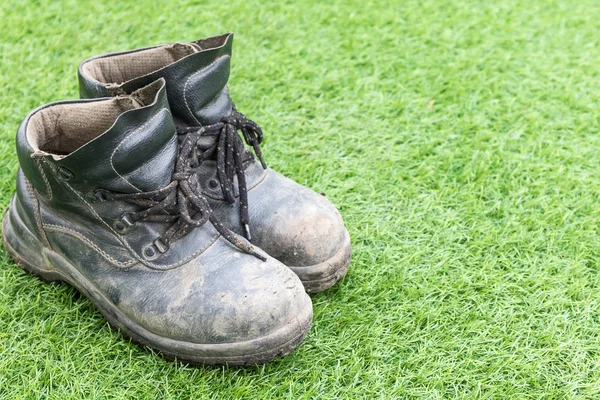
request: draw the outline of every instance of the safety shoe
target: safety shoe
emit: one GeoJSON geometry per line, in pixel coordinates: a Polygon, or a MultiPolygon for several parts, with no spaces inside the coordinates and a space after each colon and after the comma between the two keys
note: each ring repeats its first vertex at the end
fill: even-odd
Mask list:
{"type": "Polygon", "coordinates": [[[137,342],[162,352],[167,357],[200,364],[249,364],[262,363],[289,352],[307,335],[312,319],[312,304],[299,279],[285,266],[221,225],[200,193],[197,177],[188,166],[195,139],[192,134],[179,145],[163,79],[128,95],[107,99],[58,102],[38,108],[23,121],[17,133],[17,151],[21,169],[18,173],[16,193],[3,219],[3,238],[6,249],[22,268],[38,275],[45,281],[65,281],[77,288],[93,302],[112,326],[137,342]]]}
{"type": "Polygon", "coordinates": [[[202,193],[208,200],[215,213],[228,229],[240,234],[289,267],[298,275],[309,293],[329,288],[344,275],[349,265],[351,253],[350,238],[337,209],[324,197],[267,167],[259,149],[263,136],[259,126],[236,110],[228,93],[227,84],[229,76],[233,34],[225,34],[188,43],[177,43],[98,56],[85,61],[79,67],[80,94],[84,98],[113,96],[131,92],[162,77],[167,81],[168,96],[177,129],[181,137],[192,134],[200,136],[194,151],[196,160],[195,169],[198,175],[202,193]],[[255,158],[245,147],[237,131],[242,134],[246,143],[254,150],[255,158]]]}

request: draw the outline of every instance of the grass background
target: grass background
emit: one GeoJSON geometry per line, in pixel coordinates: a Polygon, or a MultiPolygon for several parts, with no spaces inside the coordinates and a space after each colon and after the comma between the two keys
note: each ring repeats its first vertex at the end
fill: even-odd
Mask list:
{"type": "Polygon", "coordinates": [[[236,32],[230,90],[239,108],[266,130],[265,152],[268,165],[326,195],[339,206],[353,239],[354,256],[349,275],[331,290],[314,296],[314,327],[302,345],[289,356],[264,366],[244,368],[192,368],[168,362],[113,333],[90,302],[66,285],[46,285],[18,269],[2,249],[0,261],[0,398],[325,398],[525,398],[529,399],[600,398],[600,251],[599,228],[600,150],[599,123],[600,5],[599,1],[519,0],[412,0],[389,2],[377,0],[289,1],[180,1],[92,2],[3,0],[0,4],[0,203],[6,205],[12,195],[17,164],[13,141],[18,124],[30,110],[45,103],[77,96],[76,69],[80,61],[92,55],[174,41],[187,41],[228,31],[236,32]]]}

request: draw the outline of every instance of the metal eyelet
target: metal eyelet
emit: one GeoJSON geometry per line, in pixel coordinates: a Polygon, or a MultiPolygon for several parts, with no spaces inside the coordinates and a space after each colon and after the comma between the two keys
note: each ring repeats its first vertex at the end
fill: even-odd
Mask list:
{"type": "Polygon", "coordinates": [[[168,244],[164,243],[161,238],[156,238],[154,242],[146,246],[142,251],[144,257],[148,260],[153,260],[159,257],[160,254],[166,253],[169,249],[168,244]]]}
{"type": "Polygon", "coordinates": [[[126,230],[126,226],[122,221],[118,220],[117,220],[114,225],[115,230],[121,233],[122,233],[126,230]]]}
{"type": "Polygon", "coordinates": [[[62,167],[58,167],[56,174],[58,179],[59,179],[66,182],[70,180],[74,175],[70,170],[66,168],[61,166],[62,167]]]}
{"type": "Polygon", "coordinates": [[[153,243],[154,247],[162,254],[163,254],[169,250],[169,246],[165,243],[163,242],[161,238],[157,238],[153,243]]]}
{"type": "Polygon", "coordinates": [[[86,197],[86,199],[89,203],[93,203],[97,202],[98,199],[96,197],[94,191],[90,191],[92,192],[88,192],[85,197],[86,197]]]}
{"type": "Polygon", "coordinates": [[[106,194],[108,193],[106,190],[102,189],[97,189],[87,193],[86,198],[88,202],[93,203],[98,203],[103,202],[107,200],[107,198],[106,194]]]}
{"type": "Polygon", "coordinates": [[[109,192],[104,189],[98,188],[93,193],[97,201],[102,202],[107,200],[107,193],[109,192]]]}
{"type": "Polygon", "coordinates": [[[114,225],[115,230],[116,230],[121,233],[125,232],[128,228],[134,225],[135,223],[136,222],[131,219],[131,214],[129,213],[124,213],[120,218],[120,219],[115,222],[114,225]]]}
{"type": "Polygon", "coordinates": [[[142,250],[143,256],[148,260],[153,260],[157,258],[159,254],[154,247],[154,243],[151,243],[142,250]]]}
{"type": "Polygon", "coordinates": [[[218,188],[219,186],[219,182],[215,179],[210,179],[208,183],[209,188],[214,189],[218,188]]]}

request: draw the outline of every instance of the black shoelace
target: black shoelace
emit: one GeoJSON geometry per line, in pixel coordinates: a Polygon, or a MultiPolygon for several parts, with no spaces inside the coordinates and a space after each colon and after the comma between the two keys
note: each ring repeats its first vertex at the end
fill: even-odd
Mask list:
{"type": "Polygon", "coordinates": [[[143,221],[173,222],[169,229],[155,242],[158,251],[164,253],[169,247],[171,243],[183,237],[194,228],[201,226],[210,221],[218,232],[233,245],[246,253],[251,254],[264,261],[266,260],[263,254],[259,253],[256,248],[246,240],[226,228],[214,214],[207,201],[201,194],[190,165],[190,156],[196,147],[201,131],[188,133],[180,145],[179,153],[171,183],[164,187],[153,191],[127,194],[111,192],[102,192],[105,200],[115,200],[126,201],[145,208],[141,211],[128,213],[124,216],[128,224],[143,221]]]}
{"type": "Polygon", "coordinates": [[[245,176],[245,163],[251,155],[246,149],[240,137],[236,132],[240,131],[246,143],[253,148],[255,155],[260,161],[263,168],[268,168],[262,156],[260,145],[263,139],[262,129],[253,121],[247,118],[234,108],[231,114],[223,118],[217,123],[201,127],[187,127],[178,129],[179,133],[188,135],[196,133],[203,137],[214,137],[216,141],[208,148],[202,150],[199,146],[195,146],[193,158],[197,160],[198,165],[213,156],[216,151],[217,172],[224,198],[230,204],[235,203],[234,173],[237,177],[240,202],[239,210],[241,223],[244,228],[247,239],[251,241],[248,210],[248,191],[245,176]]]}

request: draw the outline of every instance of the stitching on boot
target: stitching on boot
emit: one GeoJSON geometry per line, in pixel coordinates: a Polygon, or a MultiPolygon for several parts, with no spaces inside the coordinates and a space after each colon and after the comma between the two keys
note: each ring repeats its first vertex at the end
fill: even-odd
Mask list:
{"type": "MultiPolygon", "coordinates": [[[[40,174],[45,184],[46,188],[46,193],[49,201],[50,200],[51,200],[53,196],[52,190],[48,179],[43,168],[42,163],[38,157],[34,158],[33,159],[37,166],[40,172],[40,174]]],[[[46,160],[42,158],[43,161],[46,162],[46,160]]]]}
{"type": "MultiPolygon", "coordinates": [[[[158,270],[164,270],[179,266],[184,264],[196,257],[214,244],[221,235],[217,232],[212,237],[210,241],[203,247],[188,257],[171,264],[160,266],[142,259],[135,250],[131,247],[127,241],[121,239],[121,242],[140,263],[153,269],[158,270]]],[[[89,209],[96,218],[110,231],[118,237],[119,235],[115,232],[113,228],[102,219],[88,202],[73,188],[69,184],[65,182],[65,184],[89,209]]]]}
{"type": "Polygon", "coordinates": [[[104,251],[95,244],[89,239],[84,236],[80,233],[72,229],[59,225],[47,224],[42,225],[47,229],[53,231],[58,231],[77,238],[79,239],[95,250],[106,260],[110,263],[117,266],[122,267],[129,267],[137,262],[132,260],[124,262],[117,260],[104,251]]]}
{"type": "Polygon", "coordinates": [[[160,266],[152,263],[147,263],[156,269],[161,270],[171,269],[172,267],[176,267],[184,264],[190,261],[194,258],[202,253],[210,247],[215,244],[218,239],[221,235],[219,233],[215,233],[211,238],[211,240],[204,246],[200,248],[194,253],[188,257],[174,263],[169,264],[160,266]]]}
{"type": "Polygon", "coordinates": [[[201,125],[200,121],[196,118],[195,114],[192,112],[191,108],[188,103],[187,98],[187,88],[190,80],[195,76],[205,71],[214,65],[222,59],[229,56],[225,55],[218,58],[214,61],[212,63],[191,75],[187,78],[185,83],[184,86],[183,96],[186,107],[191,116],[192,116],[198,125],[201,125]]]}
{"type": "MultiPolygon", "coordinates": [[[[119,236],[110,225],[105,222],[97,213],[93,208],[75,189],[65,182],[65,185],[84,203],[100,223],[104,225],[108,230],[117,236],[119,236]]],[[[130,252],[135,256],[137,256],[137,254],[126,241],[121,241],[130,252]]],[[[143,261],[137,257],[136,259],[146,265],[148,264],[143,261]]]]}
{"type": "Polygon", "coordinates": [[[37,193],[29,181],[25,178],[25,185],[34,203],[34,214],[37,226],[38,229],[44,243],[48,248],[52,248],[46,236],[41,217],[40,204],[37,193]]]}
{"type": "Polygon", "coordinates": [[[144,124],[128,134],[125,138],[123,138],[117,147],[113,151],[110,158],[110,164],[114,172],[127,184],[137,191],[141,192],[143,191],[131,183],[117,171],[113,163],[113,159],[116,153],[123,143],[130,139],[134,134],[144,129],[156,119],[162,115],[163,111],[170,113],[167,108],[163,108],[156,113],[156,115],[149,120],[144,124]]]}

